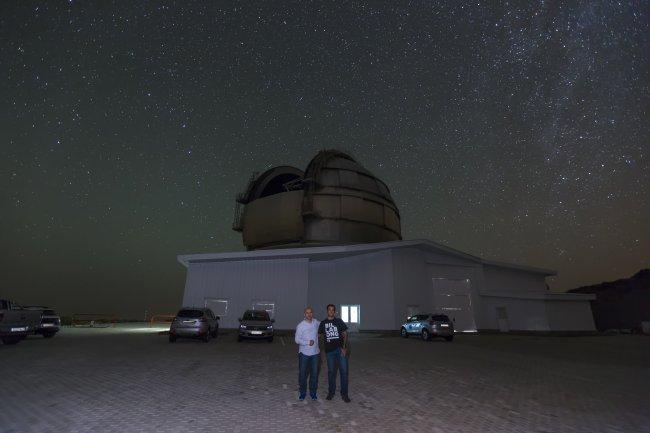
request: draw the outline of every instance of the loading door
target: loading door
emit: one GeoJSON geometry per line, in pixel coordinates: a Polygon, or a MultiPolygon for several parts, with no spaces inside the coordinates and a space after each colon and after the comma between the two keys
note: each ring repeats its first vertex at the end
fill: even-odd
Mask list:
{"type": "Polygon", "coordinates": [[[460,332],[476,332],[476,328],[471,300],[471,284],[469,279],[456,280],[452,279],[433,278],[434,306],[435,311],[446,315],[453,321],[455,331],[460,332]]]}

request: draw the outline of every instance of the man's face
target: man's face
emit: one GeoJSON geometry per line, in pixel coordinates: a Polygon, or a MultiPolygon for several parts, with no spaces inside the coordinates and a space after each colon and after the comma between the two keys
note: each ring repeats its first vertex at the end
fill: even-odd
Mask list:
{"type": "Polygon", "coordinates": [[[313,312],[311,308],[306,308],[304,312],[304,316],[307,321],[311,322],[313,318],[313,312]]]}
{"type": "Polygon", "coordinates": [[[335,315],[336,310],[335,307],[331,306],[328,306],[327,309],[327,314],[328,318],[333,318],[335,315]]]}

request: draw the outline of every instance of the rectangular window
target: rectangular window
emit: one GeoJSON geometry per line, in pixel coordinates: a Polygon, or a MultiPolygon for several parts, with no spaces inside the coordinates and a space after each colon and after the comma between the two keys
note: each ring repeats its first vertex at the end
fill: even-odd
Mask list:
{"type": "Polygon", "coordinates": [[[254,310],[262,310],[267,311],[271,319],[274,319],[275,307],[275,301],[253,301],[252,304],[254,310]]]}
{"type": "Polygon", "coordinates": [[[345,306],[341,306],[341,318],[345,323],[349,323],[349,306],[343,305],[345,306]]]}
{"type": "Polygon", "coordinates": [[[350,309],[350,322],[353,323],[357,323],[359,322],[358,313],[358,307],[356,306],[351,306],[350,309]]]}
{"type": "Polygon", "coordinates": [[[215,316],[221,317],[220,318],[228,316],[228,306],[229,302],[227,299],[205,298],[204,303],[205,308],[210,308],[215,316]]]}
{"type": "Polygon", "coordinates": [[[360,324],[360,305],[341,305],[341,318],[345,323],[352,324],[360,324]]]}

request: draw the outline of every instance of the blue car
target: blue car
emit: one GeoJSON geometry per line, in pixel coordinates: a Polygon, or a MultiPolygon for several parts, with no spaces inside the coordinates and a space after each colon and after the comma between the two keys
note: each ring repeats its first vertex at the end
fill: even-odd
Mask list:
{"type": "Polygon", "coordinates": [[[454,329],[453,322],[445,314],[417,314],[408,318],[406,322],[401,325],[400,333],[402,337],[407,338],[410,336],[417,336],[422,338],[423,340],[428,341],[433,337],[441,337],[450,342],[454,339],[454,329]]]}

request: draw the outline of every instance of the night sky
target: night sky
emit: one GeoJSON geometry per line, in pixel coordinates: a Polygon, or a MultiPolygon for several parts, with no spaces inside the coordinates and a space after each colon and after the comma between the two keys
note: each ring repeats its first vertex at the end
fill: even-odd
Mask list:
{"type": "Polygon", "coordinates": [[[142,318],[144,311],[171,312],[180,306],[186,270],[175,260],[178,254],[243,250],[240,234],[231,230],[235,194],[244,189],[251,173],[285,163],[303,169],[319,149],[334,148],[348,152],[388,185],[401,213],[404,239],[427,238],[484,258],[557,269],[559,276],[548,280],[554,291],[628,276],[650,264],[650,251],[649,2],[515,2],[524,6],[483,2],[470,4],[425,2],[347,3],[217,2],[59,1],[38,2],[4,1],[0,7],[0,240],[0,297],[53,306],[62,312],[115,312],[125,317],[142,318]]]}

